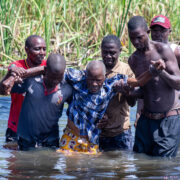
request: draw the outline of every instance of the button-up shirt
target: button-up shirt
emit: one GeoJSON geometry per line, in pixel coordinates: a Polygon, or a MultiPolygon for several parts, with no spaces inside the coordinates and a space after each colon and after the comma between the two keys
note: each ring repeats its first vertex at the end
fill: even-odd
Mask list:
{"type": "Polygon", "coordinates": [[[126,76],[118,74],[112,78],[108,79],[105,80],[102,87],[101,88],[98,93],[90,93],[88,89],[87,88],[86,80],[85,71],[81,71],[73,69],[68,69],[66,73],[66,79],[68,83],[72,85],[73,89],[73,99],[70,105],[69,106],[67,113],[68,117],[80,131],[80,135],[84,136],[88,136],[89,141],[94,144],[98,144],[98,139],[100,131],[96,126],[97,122],[102,118],[105,112],[107,107],[110,100],[115,94],[115,92],[113,92],[112,87],[116,81],[122,79],[126,80],[126,76]]]}
{"type": "MultiPolygon", "coordinates": [[[[120,94],[117,94],[110,100],[106,113],[109,119],[108,118],[108,123],[104,129],[103,128],[100,136],[111,137],[116,136],[120,134],[125,130],[129,129],[130,127],[130,121],[129,114],[130,116],[129,110],[129,106],[126,100],[125,96],[119,93],[120,94]]],[[[134,76],[128,64],[124,63],[125,62],[118,61],[118,62],[113,69],[106,73],[106,77],[109,78],[110,78],[118,74],[118,73],[126,75],[128,75],[128,77],[132,77],[134,76]]]]}

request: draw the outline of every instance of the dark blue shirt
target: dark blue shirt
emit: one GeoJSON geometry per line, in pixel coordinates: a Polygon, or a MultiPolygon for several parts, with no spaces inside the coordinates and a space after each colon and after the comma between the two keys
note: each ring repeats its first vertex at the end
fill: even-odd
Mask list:
{"type": "Polygon", "coordinates": [[[59,138],[59,132],[58,121],[62,114],[63,107],[65,102],[70,98],[72,93],[72,89],[70,85],[63,81],[57,86],[57,90],[51,94],[45,95],[45,89],[43,85],[43,76],[38,76],[31,78],[27,79],[21,84],[17,84],[13,87],[12,92],[21,93],[26,93],[24,101],[22,107],[19,119],[18,127],[17,132],[19,136],[29,141],[33,141],[40,142],[47,138],[49,142],[59,138]]]}

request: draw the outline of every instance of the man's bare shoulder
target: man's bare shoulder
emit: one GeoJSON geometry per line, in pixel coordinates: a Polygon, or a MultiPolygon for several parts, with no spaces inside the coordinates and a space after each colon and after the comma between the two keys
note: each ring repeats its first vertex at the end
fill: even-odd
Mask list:
{"type": "Polygon", "coordinates": [[[151,44],[154,46],[158,53],[163,54],[163,52],[166,52],[169,51],[167,52],[171,51],[170,46],[167,44],[159,42],[153,41],[151,41],[151,44]]]}
{"type": "Polygon", "coordinates": [[[128,59],[128,63],[131,68],[134,64],[136,62],[134,61],[138,58],[135,58],[139,55],[138,54],[136,50],[128,59]]]}

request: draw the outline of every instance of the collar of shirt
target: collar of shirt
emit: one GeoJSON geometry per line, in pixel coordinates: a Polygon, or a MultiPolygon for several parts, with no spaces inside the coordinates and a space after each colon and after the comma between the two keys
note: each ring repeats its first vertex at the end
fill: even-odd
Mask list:
{"type": "Polygon", "coordinates": [[[121,63],[118,59],[118,62],[116,64],[110,71],[106,72],[106,77],[109,78],[110,78],[109,75],[114,74],[119,74],[117,73],[121,72],[121,63]]]}
{"type": "Polygon", "coordinates": [[[42,78],[42,82],[44,89],[44,95],[46,96],[58,91],[60,88],[60,84],[56,85],[51,91],[48,91],[46,86],[42,78]]]}

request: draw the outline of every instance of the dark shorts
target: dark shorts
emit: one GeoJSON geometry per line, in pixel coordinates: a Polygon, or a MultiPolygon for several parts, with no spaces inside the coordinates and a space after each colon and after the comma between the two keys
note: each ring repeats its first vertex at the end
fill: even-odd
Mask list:
{"type": "Polygon", "coordinates": [[[5,136],[6,136],[6,142],[17,142],[17,133],[12,130],[9,128],[7,128],[5,136]]]}
{"type": "Polygon", "coordinates": [[[171,116],[158,120],[149,119],[143,115],[141,115],[138,121],[136,129],[135,137],[135,141],[133,149],[136,152],[141,153],[145,153],[149,155],[156,156],[167,157],[171,157],[176,156],[179,144],[180,136],[180,115],[171,116]]]}
{"type": "Polygon", "coordinates": [[[20,137],[18,139],[18,146],[19,150],[25,151],[32,150],[36,148],[46,147],[55,149],[59,147],[59,138],[51,141],[44,141],[38,142],[32,141],[28,141],[20,137]]]}
{"type": "Polygon", "coordinates": [[[132,148],[132,138],[131,129],[127,130],[120,134],[114,137],[100,137],[99,140],[99,147],[101,151],[105,151],[120,150],[131,150],[132,148]]]}

